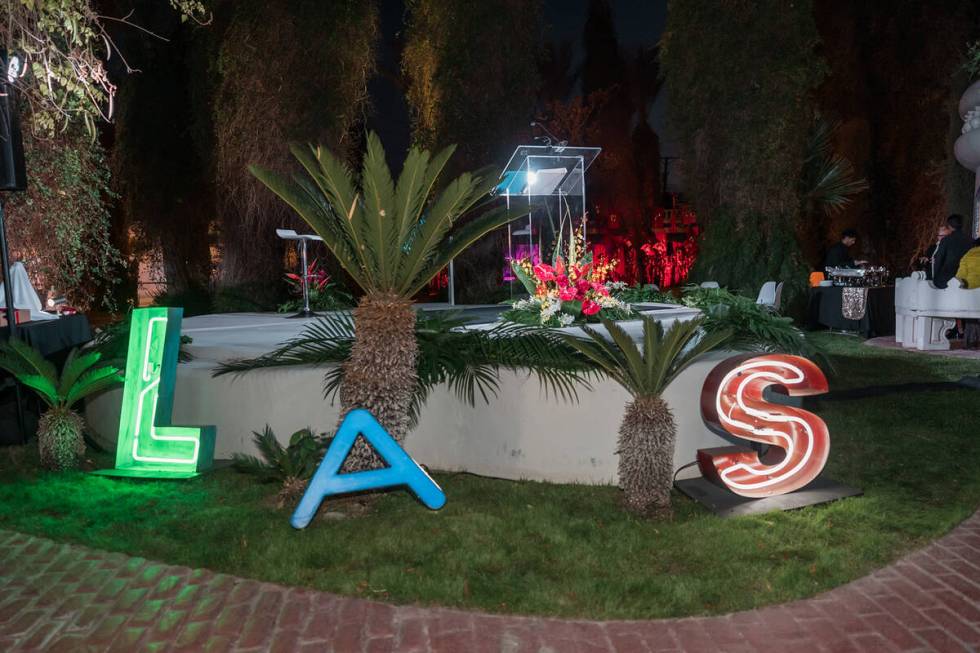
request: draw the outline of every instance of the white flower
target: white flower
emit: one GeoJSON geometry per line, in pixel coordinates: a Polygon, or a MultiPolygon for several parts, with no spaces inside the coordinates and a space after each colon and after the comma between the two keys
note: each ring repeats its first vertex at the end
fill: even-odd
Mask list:
{"type": "Polygon", "coordinates": [[[611,291],[618,291],[626,289],[627,285],[626,282],[620,281],[610,281],[605,284],[607,289],[611,291]]]}
{"type": "Polygon", "coordinates": [[[604,308],[612,308],[621,310],[630,313],[631,311],[629,305],[611,296],[601,296],[596,299],[598,304],[604,308]]]}
{"type": "Polygon", "coordinates": [[[547,302],[549,303],[542,304],[540,317],[542,325],[543,324],[547,323],[555,314],[559,312],[561,305],[560,301],[547,302]]]}
{"type": "Polygon", "coordinates": [[[558,316],[558,321],[561,327],[566,327],[570,325],[574,322],[574,318],[571,314],[565,313],[558,316]]]}

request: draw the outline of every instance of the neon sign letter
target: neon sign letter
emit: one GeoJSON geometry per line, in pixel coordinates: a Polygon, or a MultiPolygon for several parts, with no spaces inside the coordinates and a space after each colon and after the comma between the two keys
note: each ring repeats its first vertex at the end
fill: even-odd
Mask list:
{"type": "Polygon", "coordinates": [[[756,452],[744,447],[726,447],[698,451],[698,464],[703,476],[742,496],[757,498],[788,493],[804,487],[819,475],[826,463],[830,447],[829,433],[825,423],[817,416],[800,408],[769,402],[763,398],[764,389],[771,386],[781,387],[789,396],[817,395],[828,391],[828,383],[820,368],[805,358],[789,355],[748,355],[728,359],[715,368],[708,376],[702,390],[701,411],[706,422],[739,438],[770,445],[762,460],[756,452]]]}
{"type": "Polygon", "coordinates": [[[373,490],[405,485],[430,509],[437,510],[446,503],[445,494],[429,475],[423,470],[385,430],[368,410],[355,408],[346,415],[291,518],[291,525],[298,529],[305,528],[313,518],[325,496],[368,490],[373,490]],[[370,443],[389,466],[388,468],[339,474],[340,469],[359,433],[370,443]]]}
{"type": "Polygon", "coordinates": [[[187,477],[194,476],[210,467],[213,460],[215,430],[213,426],[170,426],[179,349],[182,308],[153,307],[133,310],[116,455],[116,469],[106,472],[110,475],[159,477],[187,477]]]}

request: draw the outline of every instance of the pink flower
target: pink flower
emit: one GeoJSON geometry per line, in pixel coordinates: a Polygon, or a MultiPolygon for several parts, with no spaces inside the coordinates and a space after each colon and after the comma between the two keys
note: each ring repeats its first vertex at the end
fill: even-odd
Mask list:
{"type": "Polygon", "coordinates": [[[589,299],[583,300],[582,309],[582,313],[587,316],[593,315],[599,312],[601,309],[600,305],[589,299]]]}
{"type": "Polygon", "coordinates": [[[573,287],[564,287],[559,290],[559,299],[562,301],[571,301],[576,299],[578,295],[577,289],[573,287]]]}

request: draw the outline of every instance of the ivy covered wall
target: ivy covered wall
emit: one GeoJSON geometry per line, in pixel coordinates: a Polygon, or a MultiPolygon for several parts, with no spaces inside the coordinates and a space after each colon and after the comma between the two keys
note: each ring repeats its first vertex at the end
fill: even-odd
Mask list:
{"type": "Polygon", "coordinates": [[[377,5],[371,0],[295,0],[287,3],[262,0],[238,0],[221,4],[213,37],[219,39],[209,73],[216,76],[213,101],[214,162],[222,252],[221,275],[225,284],[276,278],[281,274],[283,246],[274,234],[274,227],[295,224],[293,212],[247,172],[248,164],[259,163],[271,169],[291,169],[293,162],[287,146],[290,141],[319,144],[340,152],[356,152],[368,99],[367,82],[375,69],[375,49],[378,36],[377,5]]]}
{"type": "Polygon", "coordinates": [[[668,19],[661,52],[667,93],[670,100],[670,119],[683,145],[688,190],[706,229],[693,278],[713,281],[754,294],[766,279],[786,280],[784,301],[802,296],[808,271],[797,236],[801,209],[800,177],[804,161],[806,138],[816,116],[811,94],[826,74],[826,64],[818,51],[819,39],[810,0],[792,2],[733,0],[700,3],[672,0],[668,6],[668,19]]]}
{"type": "Polygon", "coordinates": [[[824,251],[845,228],[857,228],[861,236],[855,255],[887,266],[898,275],[906,275],[911,260],[934,240],[937,224],[951,212],[968,212],[972,185],[970,174],[956,163],[951,148],[961,125],[955,106],[968,81],[961,70],[967,43],[980,36],[980,7],[973,1],[862,3],[835,0],[795,2],[724,0],[710,4],[670,1],[662,58],[673,123],[684,145],[688,190],[706,226],[695,279],[712,279],[753,294],[765,279],[793,280],[799,296],[808,269],[819,269],[824,251]],[[801,173],[806,136],[818,119],[839,125],[833,136],[833,151],[851,162],[857,175],[866,179],[869,187],[836,213],[801,212],[801,173]]]}
{"type": "Polygon", "coordinates": [[[77,307],[98,309],[117,308],[113,294],[122,272],[122,259],[112,240],[111,219],[108,207],[113,197],[104,149],[98,141],[93,141],[80,125],[47,139],[26,134],[24,146],[28,178],[27,192],[7,194],[3,197],[11,254],[22,259],[43,302],[47,290],[52,287],[77,307]]]}
{"type": "Polygon", "coordinates": [[[869,181],[870,191],[826,222],[823,235],[825,242],[845,227],[857,226],[862,233],[861,249],[866,257],[886,263],[892,270],[904,274],[911,260],[935,240],[936,227],[949,213],[958,212],[969,217],[974,176],[956,162],[951,149],[962,124],[957,112],[958,101],[970,80],[962,67],[967,42],[980,37],[980,6],[971,0],[949,0],[939,3],[905,1],[880,4],[856,3],[845,0],[822,0],[813,8],[831,73],[815,95],[822,112],[841,123],[836,145],[869,181]]]}

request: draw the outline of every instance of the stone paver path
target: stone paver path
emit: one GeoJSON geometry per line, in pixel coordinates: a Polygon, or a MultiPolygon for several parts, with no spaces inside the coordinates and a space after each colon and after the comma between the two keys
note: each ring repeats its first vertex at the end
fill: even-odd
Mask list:
{"type": "Polygon", "coordinates": [[[720,617],[648,621],[595,622],[485,615],[455,610],[394,606],[189,569],[0,530],[0,651],[271,651],[362,652],[537,653],[693,651],[751,652],[938,651],[980,651],[980,511],[942,539],[884,569],[812,599],[720,617]]]}

